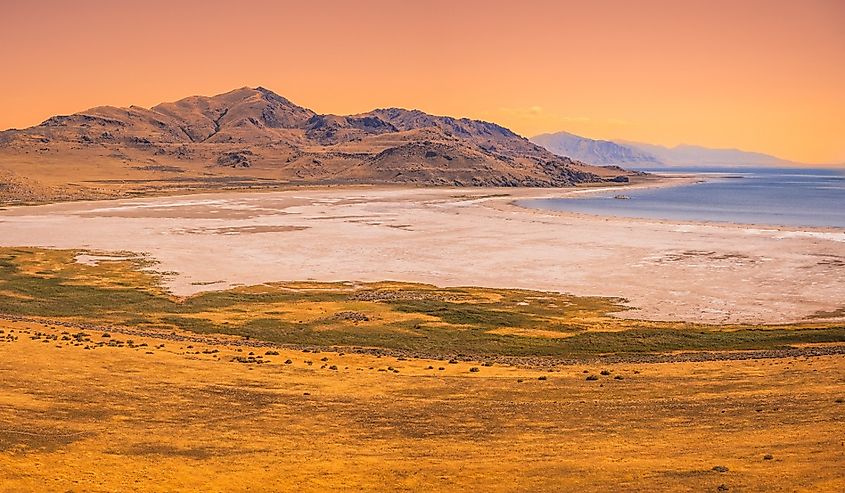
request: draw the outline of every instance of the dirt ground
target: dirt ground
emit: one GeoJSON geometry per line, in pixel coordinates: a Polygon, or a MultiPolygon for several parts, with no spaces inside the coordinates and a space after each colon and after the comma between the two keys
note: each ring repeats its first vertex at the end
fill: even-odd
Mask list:
{"type": "Polygon", "coordinates": [[[845,487],[845,360],[841,356],[660,364],[631,363],[560,366],[550,370],[346,354],[257,349],[237,347],[224,337],[202,344],[152,338],[111,337],[25,322],[0,321],[0,491],[470,491],[842,491],[845,487]],[[238,356],[244,361],[268,360],[263,364],[232,361],[238,356]]]}

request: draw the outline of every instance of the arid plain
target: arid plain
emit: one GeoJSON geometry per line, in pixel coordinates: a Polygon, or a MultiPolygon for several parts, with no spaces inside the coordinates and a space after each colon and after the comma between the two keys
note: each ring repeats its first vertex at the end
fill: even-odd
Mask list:
{"type": "Polygon", "coordinates": [[[544,212],[515,206],[519,198],[590,193],[593,188],[551,190],[378,187],[334,187],[251,193],[227,192],[6,208],[0,215],[2,318],[0,322],[0,474],[3,491],[253,491],[257,490],[524,491],[841,491],[845,458],[845,331],[843,313],[845,231],[638,220],[544,212]]]}

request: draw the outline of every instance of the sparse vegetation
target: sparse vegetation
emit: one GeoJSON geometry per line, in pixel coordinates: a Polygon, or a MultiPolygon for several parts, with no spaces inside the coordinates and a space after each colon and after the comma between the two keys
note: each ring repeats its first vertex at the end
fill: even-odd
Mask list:
{"type": "MultiPolygon", "coordinates": [[[[354,287],[341,283],[291,283],[266,285],[203,293],[183,299],[174,298],[161,288],[159,276],[149,270],[152,266],[146,258],[128,256],[91,265],[75,263],[76,251],[29,248],[0,248],[0,283],[9,296],[0,297],[0,314],[114,327],[149,328],[235,335],[280,344],[304,344],[315,347],[354,346],[407,351],[419,356],[458,353],[482,361],[484,355],[582,357],[611,354],[643,354],[678,351],[745,350],[772,350],[795,344],[845,342],[845,326],[830,321],[776,326],[723,326],[630,320],[612,317],[610,313],[624,309],[616,299],[573,296],[520,290],[468,288],[439,288],[428,285],[400,283],[372,283],[354,287]],[[368,313],[368,320],[337,319],[329,315],[343,312],[368,313]],[[559,338],[533,335],[532,330],[567,335],[559,338]],[[520,304],[528,295],[537,300],[529,304],[520,304]]],[[[82,332],[71,336],[81,343],[92,343],[90,336],[82,332]]],[[[459,358],[451,358],[449,364],[457,364],[459,358]]],[[[481,366],[493,365],[485,359],[481,366]]]]}

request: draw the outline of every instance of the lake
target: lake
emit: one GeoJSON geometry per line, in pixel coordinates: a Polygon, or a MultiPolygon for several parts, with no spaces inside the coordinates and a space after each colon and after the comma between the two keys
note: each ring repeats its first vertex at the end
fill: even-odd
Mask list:
{"type": "Polygon", "coordinates": [[[518,202],[522,206],[536,208],[602,215],[644,218],[709,221],[751,224],[822,227],[845,227],[845,170],[794,168],[673,168],[657,170],[646,170],[659,174],[679,173],[702,175],[704,182],[679,186],[647,189],[615,190],[571,198],[532,199],[518,202]],[[621,194],[630,199],[613,198],[621,194]]]}

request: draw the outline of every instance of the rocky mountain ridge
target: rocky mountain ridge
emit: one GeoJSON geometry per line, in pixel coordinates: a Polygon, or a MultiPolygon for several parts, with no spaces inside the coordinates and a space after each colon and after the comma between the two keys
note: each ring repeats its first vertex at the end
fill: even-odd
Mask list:
{"type": "Polygon", "coordinates": [[[240,187],[244,180],[256,186],[311,184],[393,184],[471,186],[518,186],[551,187],[606,181],[627,181],[628,172],[592,166],[554,154],[497,124],[470,119],[431,115],[418,110],[386,108],[355,115],[320,115],[264,88],[239,88],[216,96],[194,96],[148,108],[100,106],[76,114],[51,117],[39,125],[26,129],[0,132],[0,168],[36,185],[83,189],[114,189],[117,180],[132,194],[154,186],[149,183],[187,188],[189,183],[222,184],[240,187]]]}

